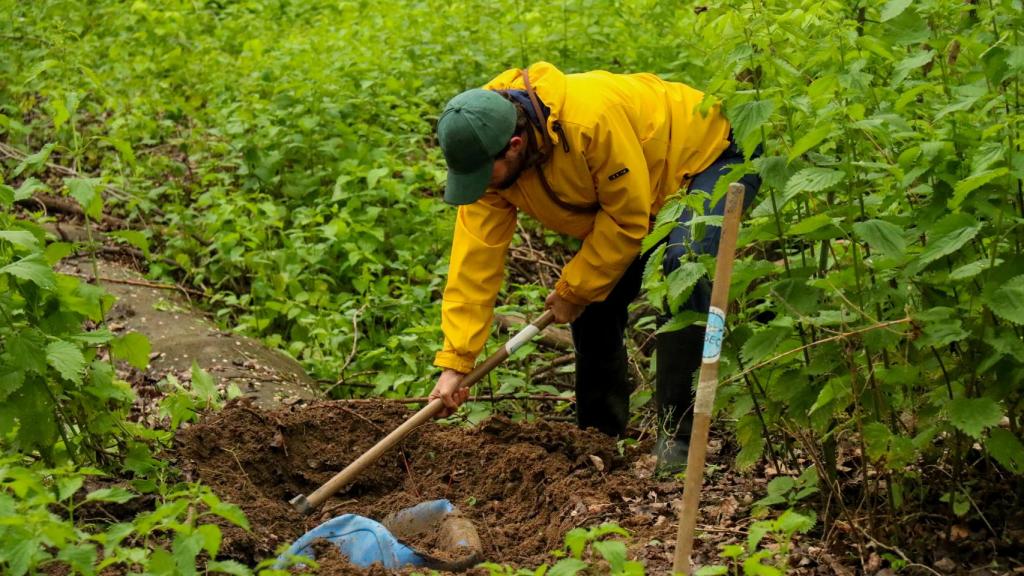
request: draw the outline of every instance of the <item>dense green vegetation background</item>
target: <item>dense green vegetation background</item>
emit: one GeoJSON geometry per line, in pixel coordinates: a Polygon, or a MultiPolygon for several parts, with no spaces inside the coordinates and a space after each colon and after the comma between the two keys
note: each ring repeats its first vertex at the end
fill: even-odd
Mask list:
{"type": "MultiPolygon", "coordinates": [[[[209,307],[224,326],[257,336],[297,357],[318,378],[369,381],[375,394],[421,395],[432,386],[430,359],[441,339],[436,320],[453,212],[438,200],[445,169],[432,139],[432,122],[448,97],[510,68],[545,59],[570,72],[598,68],[621,72],[648,71],[695,85],[722,99],[746,150],[764,143],[766,156],[748,166],[761,172],[766,185],[744,228],[732,296],[736,300],[719,403],[741,446],[737,463],[748,467],[763,456],[789,460],[794,447],[812,459],[827,491],[836,491],[832,462],[838,441],[857,444],[865,496],[841,510],[849,518],[942,500],[956,517],[981,513],[971,488],[983,477],[1019,478],[1024,466],[1021,426],[1024,305],[1020,75],[1024,65],[1020,1],[892,0],[881,2],[733,0],[698,6],[652,1],[567,0],[561,3],[248,1],[85,2],[0,0],[0,139],[29,158],[0,163],[2,321],[0,395],[10,467],[34,453],[59,466],[76,445],[90,462],[116,467],[125,453],[140,455],[153,436],[111,419],[90,430],[87,416],[104,409],[120,415],[131,398],[95,354],[108,346],[121,358],[139,358],[140,342],[78,334],[82,319],[102,320],[103,295],[48,270],[64,249],[44,249],[41,230],[8,214],[13,202],[41,190],[70,194],[96,217],[102,207],[140,225],[125,239],[154,252],[151,275],[183,281],[209,294],[209,307]],[[48,160],[79,173],[62,184],[39,181],[48,160]],[[24,410],[53,417],[55,426],[15,424],[14,417],[24,410]],[[929,466],[949,473],[929,478],[929,466]]],[[[694,261],[668,279],[649,273],[650,301],[679,301],[710,263],[694,261]]],[[[534,287],[508,286],[505,301],[535,311],[543,294],[534,287]]],[[[156,464],[127,460],[143,476],[156,464]]],[[[40,560],[22,549],[22,568],[40,560]]],[[[517,371],[505,375],[524,387],[528,379],[517,371]]]]}

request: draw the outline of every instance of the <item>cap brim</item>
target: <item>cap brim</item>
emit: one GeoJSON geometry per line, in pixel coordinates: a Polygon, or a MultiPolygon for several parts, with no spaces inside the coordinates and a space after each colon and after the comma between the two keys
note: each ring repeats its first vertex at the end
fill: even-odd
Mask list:
{"type": "Polygon", "coordinates": [[[470,204],[476,201],[486,192],[493,170],[494,161],[490,160],[481,167],[471,172],[465,173],[456,172],[450,169],[448,170],[447,179],[444,195],[444,201],[449,204],[456,205],[470,204]]]}

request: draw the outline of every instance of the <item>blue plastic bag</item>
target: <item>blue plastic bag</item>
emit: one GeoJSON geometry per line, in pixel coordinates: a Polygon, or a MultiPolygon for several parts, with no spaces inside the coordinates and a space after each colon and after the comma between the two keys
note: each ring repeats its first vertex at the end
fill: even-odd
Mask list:
{"type": "MultiPolygon", "coordinates": [[[[406,537],[432,530],[437,530],[447,515],[454,511],[453,505],[447,500],[442,499],[424,502],[397,512],[385,519],[383,524],[372,519],[352,514],[341,515],[323,523],[296,540],[288,550],[278,558],[275,568],[281,569],[288,565],[289,557],[302,556],[315,559],[312,543],[319,538],[333,543],[351,564],[361,567],[367,567],[378,562],[388,569],[395,569],[405,566],[425,566],[432,562],[398,540],[396,534],[406,537]]],[[[468,546],[468,542],[460,540],[455,544],[461,547],[468,546]]]]}
{"type": "Polygon", "coordinates": [[[335,545],[339,550],[352,564],[362,567],[367,567],[378,562],[388,569],[396,569],[406,565],[423,566],[423,559],[410,548],[399,542],[390,531],[378,522],[368,518],[352,514],[345,514],[327,521],[308,532],[293,543],[291,547],[278,559],[275,568],[285,568],[289,556],[304,556],[315,559],[312,543],[317,539],[324,539],[335,545]]]}

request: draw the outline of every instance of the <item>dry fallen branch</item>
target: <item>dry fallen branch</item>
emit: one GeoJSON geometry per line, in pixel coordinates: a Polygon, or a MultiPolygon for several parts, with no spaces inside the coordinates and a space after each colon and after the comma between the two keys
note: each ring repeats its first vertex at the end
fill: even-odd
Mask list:
{"type": "Polygon", "coordinates": [[[843,340],[853,336],[879,329],[887,328],[892,326],[912,322],[909,316],[901,319],[883,322],[875,324],[856,330],[839,334],[812,342],[803,346],[786,351],[754,365],[731,376],[722,383],[725,384],[734,382],[755,371],[787,356],[798,353],[810,348],[834,341],[843,340]]]}
{"type": "MultiPolygon", "coordinates": [[[[563,350],[573,350],[573,342],[571,333],[566,329],[550,326],[533,340],[548,347],[563,350]]],[[[524,325],[528,323],[524,315],[513,313],[508,314],[495,314],[495,321],[507,332],[513,332],[519,329],[524,325]]]]}
{"type": "Polygon", "coordinates": [[[71,272],[62,272],[62,274],[69,276],[73,276],[85,279],[90,282],[96,282],[96,281],[119,284],[159,289],[168,290],[177,290],[184,293],[204,297],[204,293],[178,285],[165,284],[139,280],[125,279],[119,279],[101,276],[97,277],[90,274],[86,274],[71,272]]]}
{"type": "MultiPolygon", "coordinates": [[[[526,395],[518,394],[501,394],[492,396],[488,395],[484,395],[470,396],[468,401],[485,402],[507,400],[526,400],[542,402],[564,402],[575,403],[575,396],[563,396],[539,394],[526,395]]],[[[359,404],[369,404],[383,402],[410,403],[429,403],[430,397],[412,397],[408,398],[359,398],[335,400],[341,402],[359,404]]]]}

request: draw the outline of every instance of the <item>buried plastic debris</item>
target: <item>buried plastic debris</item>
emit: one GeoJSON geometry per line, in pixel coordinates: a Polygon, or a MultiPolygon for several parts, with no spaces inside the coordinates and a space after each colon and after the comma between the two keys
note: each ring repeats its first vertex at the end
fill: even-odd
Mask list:
{"type": "Polygon", "coordinates": [[[442,499],[424,502],[391,514],[381,522],[353,514],[341,515],[321,524],[298,539],[278,560],[275,567],[282,568],[288,564],[288,559],[303,556],[316,559],[312,545],[318,538],[332,542],[353,565],[364,567],[377,563],[388,569],[396,569],[405,566],[424,566],[437,569],[460,570],[473,566],[479,561],[481,545],[474,527],[468,520],[461,516],[450,502],[442,499]],[[437,533],[437,541],[444,559],[425,551],[417,551],[400,541],[429,533],[437,533]]]}

